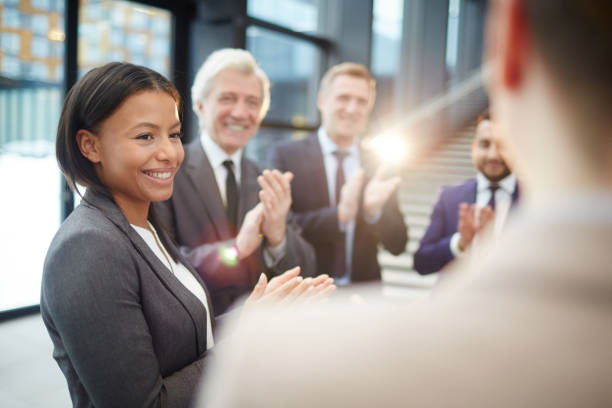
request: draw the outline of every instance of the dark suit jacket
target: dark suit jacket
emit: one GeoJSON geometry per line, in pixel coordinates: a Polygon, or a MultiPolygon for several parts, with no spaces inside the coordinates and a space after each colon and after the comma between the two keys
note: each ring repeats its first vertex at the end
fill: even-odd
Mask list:
{"type": "MultiPolygon", "coordinates": [[[[162,203],[156,203],[155,207],[178,244],[198,270],[210,290],[216,315],[224,313],[234,301],[252,289],[261,272],[266,272],[269,277],[280,274],[286,270],[299,265],[302,269],[302,275],[312,276],[315,272],[314,250],[301,236],[299,227],[289,219],[286,236],[287,240],[286,255],[272,268],[267,268],[264,263],[262,249],[256,251],[237,265],[225,265],[218,253],[220,249],[230,247],[235,244],[234,226],[230,226],[211,165],[198,138],[185,147],[185,161],[175,178],[172,199],[162,203]]],[[[241,175],[238,217],[240,227],[247,212],[257,205],[259,188],[257,178],[261,171],[253,162],[244,157],[241,161],[241,175]]]]}
{"type": "MultiPolygon", "coordinates": [[[[129,223],[112,200],[104,196],[89,192],[84,196],[93,206],[83,201],[64,222],[50,245],[44,265],[41,295],[41,310],[43,319],[54,345],[53,355],[66,378],[74,407],[188,407],[205,366],[207,317],[202,304],[160,261],[129,223]]],[[[195,270],[190,269],[198,281],[205,287],[195,270]]],[[[178,258],[189,269],[187,260],[178,258]]]]}
{"type": "MultiPolygon", "coordinates": [[[[327,182],[322,152],[316,133],[300,141],[284,142],[274,147],[270,154],[270,166],[280,170],[293,172],[295,177],[292,182],[292,210],[303,231],[303,235],[315,248],[318,272],[335,276],[333,269],[336,246],[345,240],[345,234],[340,230],[336,206],[330,204],[327,182]]],[[[393,195],[384,206],[380,219],[374,224],[366,223],[361,207],[357,216],[352,256],[352,268],[351,275],[354,282],[373,280],[380,280],[381,276],[377,256],[378,243],[381,243],[387,250],[396,255],[404,252],[407,240],[407,228],[398,206],[397,196],[393,195]]],[[[362,166],[369,161],[364,153],[361,153],[362,166]]]]}
{"type": "MultiPolygon", "coordinates": [[[[459,204],[464,203],[474,204],[476,200],[477,190],[477,179],[471,179],[463,184],[445,187],[442,191],[439,198],[434,207],[431,216],[430,223],[417,251],[414,255],[414,268],[422,275],[437,272],[455,258],[450,249],[450,242],[452,237],[457,231],[459,204]]],[[[518,185],[513,194],[513,204],[518,200],[519,189],[518,185]]]]}

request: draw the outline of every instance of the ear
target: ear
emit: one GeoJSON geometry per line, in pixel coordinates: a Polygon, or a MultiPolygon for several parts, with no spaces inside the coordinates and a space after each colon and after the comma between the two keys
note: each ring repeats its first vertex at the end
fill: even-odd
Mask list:
{"type": "Polygon", "coordinates": [[[202,103],[202,102],[199,101],[195,103],[195,109],[198,116],[202,115],[204,111],[204,107],[202,103]]]}
{"type": "Polygon", "coordinates": [[[319,110],[320,112],[322,109],[322,107],[324,103],[324,96],[323,92],[319,91],[317,95],[317,107],[319,110]]]}
{"type": "Polygon", "coordinates": [[[376,98],[376,90],[377,89],[374,88],[370,89],[370,95],[368,111],[370,113],[372,112],[375,104],[376,98]]]}
{"type": "Polygon", "coordinates": [[[100,152],[99,137],[87,130],[81,129],[77,131],[76,138],[77,144],[82,154],[93,163],[98,163],[101,161],[100,156],[100,152]]]}
{"type": "Polygon", "coordinates": [[[524,0],[509,0],[507,3],[503,23],[505,37],[502,41],[503,47],[501,57],[502,78],[503,83],[508,89],[513,90],[517,89],[522,84],[529,56],[530,38],[524,0]]]}

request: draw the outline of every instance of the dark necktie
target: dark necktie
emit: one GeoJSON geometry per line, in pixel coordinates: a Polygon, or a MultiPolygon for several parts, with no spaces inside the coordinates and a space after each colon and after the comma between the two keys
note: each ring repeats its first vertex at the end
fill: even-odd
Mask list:
{"type": "MultiPolygon", "coordinates": [[[[343,235],[341,239],[336,242],[334,258],[334,271],[332,271],[332,277],[342,277],[346,275],[346,248],[345,235],[343,235]]],[[[335,182],[335,198],[336,206],[339,202],[341,189],[345,182],[345,178],[343,168],[343,160],[348,154],[348,152],[343,150],[335,150],[333,153],[337,160],[337,168],[335,182]]]]}
{"type": "Polygon", "coordinates": [[[491,192],[491,197],[487,205],[493,210],[495,210],[495,196],[496,192],[499,188],[499,186],[497,185],[491,184],[489,187],[489,188],[491,192]]]}
{"type": "Polygon", "coordinates": [[[333,152],[333,153],[337,160],[337,168],[335,182],[335,202],[337,206],[340,200],[340,193],[343,186],[345,182],[345,178],[343,168],[343,161],[348,154],[348,152],[343,150],[337,150],[333,152]]]}
{"type": "Polygon", "coordinates": [[[239,200],[237,184],[233,168],[233,160],[226,160],[221,164],[227,169],[226,184],[226,211],[227,217],[232,227],[237,228],[238,208],[238,200],[239,200]]]}

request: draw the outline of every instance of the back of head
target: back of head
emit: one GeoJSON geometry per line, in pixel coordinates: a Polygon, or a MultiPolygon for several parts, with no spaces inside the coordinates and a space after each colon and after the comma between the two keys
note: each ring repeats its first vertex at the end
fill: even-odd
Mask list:
{"type": "Polygon", "coordinates": [[[559,80],[578,83],[582,86],[587,86],[594,90],[603,87],[612,101],[612,31],[612,3],[608,0],[524,0],[534,39],[537,43],[539,52],[543,57],[547,64],[548,69],[556,75],[559,80]]]}
{"type": "Polygon", "coordinates": [[[72,87],[65,99],[59,122],[56,141],[56,155],[59,165],[71,188],[77,192],[76,183],[98,192],[107,193],[107,189],[97,176],[94,166],[81,152],[77,143],[76,135],[79,130],[87,130],[95,134],[104,120],[110,116],[128,97],[139,92],[150,90],[165,92],[171,96],[176,102],[180,112],[180,96],[172,83],[160,74],[146,67],[125,63],[114,62],[91,70],[72,87]]]}
{"type": "Polygon", "coordinates": [[[344,62],[330,68],[324,75],[321,80],[319,90],[320,93],[325,93],[329,88],[335,78],[341,75],[347,75],[359,78],[363,78],[368,84],[373,95],[375,95],[376,82],[366,67],[360,64],[352,62],[344,62]]]}
{"type": "Polygon", "coordinates": [[[213,87],[216,76],[223,71],[230,69],[239,71],[247,75],[252,74],[258,78],[261,84],[262,90],[262,101],[260,113],[260,119],[264,117],[268,110],[270,105],[270,82],[266,74],[257,64],[252,54],[245,50],[239,49],[226,48],[215,51],[209,55],[197,73],[193,84],[191,90],[192,103],[194,111],[198,113],[197,103],[203,104],[203,103],[213,87]]]}
{"type": "Polygon", "coordinates": [[[577,113],[607,117],[612,106],[612,3],[608,0],[524,0],[526,14],[537,50],[546,68],[558,87],[569,94],[568,99],[577,113]]]}

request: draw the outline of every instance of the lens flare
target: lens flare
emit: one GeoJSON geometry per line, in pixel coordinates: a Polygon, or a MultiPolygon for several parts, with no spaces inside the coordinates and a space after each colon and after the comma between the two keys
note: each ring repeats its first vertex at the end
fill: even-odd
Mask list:
{"type": "Polygon", "coordinates": [[[395,165],[401,164],[407,157],[407,143],[403,138],[395,134],[386,134],[384,133],[374,137],[369,141],[369,148],[375,151],[383,161],[395,165]]]}
{"type": "Polygon", "coordinates": [[[238,253],[237,249],[233,246],[228,247],[224,246],[218,249],[219,257],[223,265],[228,266],[236,266],[239,262],[238,257],[238,253]]]}

